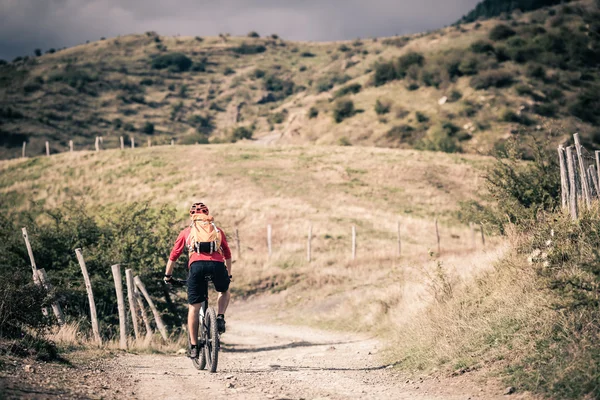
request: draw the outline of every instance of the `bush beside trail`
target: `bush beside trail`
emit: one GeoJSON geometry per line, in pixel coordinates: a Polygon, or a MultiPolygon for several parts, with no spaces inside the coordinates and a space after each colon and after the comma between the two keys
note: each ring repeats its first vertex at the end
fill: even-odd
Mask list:
{"type": "Polygon", "coordinates": [[[486,174],[488,196],[481,201],[464,204],[462,214],[464,221],[484,222],[488,231],[493,230],[505,236],[511,246],[492,270],[470,283],[451,282],[449,273],[441,261],[437,261],[437,271],[432,280],[435,302],[414,320],[403,325],[397,333],[398,354],[404,354],[403,363],[409,368],[428,369],[441,366],[455,370],[490,368],[518,390],[540,393],[551,398],[600,398],[600,392],[600,266],[600,206],[596,204],[576,221],[560,210],[559,175],[554,153],[546,152],[540,143],[532,145],[515,142],[509,144],[486,174]],[[522,149],[534,147],[533,161],[524,161],[522,149]]]}
{"type": "Polygon", "coordinates": [[[174,289],[162,284],[162,277],[170,246],[177,234],[177,217],[175,211],[168,207],[152,208],[146,204],[134,203],[114,209],[91,210],[78,203],[69,203],[51,210],[32,206],[32,211],[15,213],[3,206],[0,218],[0,278],[4,283],[0,289],[0,337],[9,338],[18,336],[30,330],[41,332],[54,323],[53,317],[43,318],[40,307],[49,305],[52,299],[57,298],[63,305],[67,321],[80,323],[84,329],[89,328],[89,310],[83,278],[74,252],[75,248],[82,248],[93,288],[102,334],[106,338],[116,337],[118,322],[115,291],[110,265],[120,263],[123,269],[131,268],[135,275],[139,275],[151,294],[160,299],[156,303],[166,323],[173,326],[180,326],[184,308],[171,297],[174,289]],[[45,269],[55,289],[53,293],[47,293],[33,285],[27,252],[21,234],[21,226],[27,227],[37,265],[45,269]]]}

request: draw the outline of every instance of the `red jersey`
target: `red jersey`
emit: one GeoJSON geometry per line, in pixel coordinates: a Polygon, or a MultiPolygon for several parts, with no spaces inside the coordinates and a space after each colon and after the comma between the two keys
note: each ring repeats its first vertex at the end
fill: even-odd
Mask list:
{"type": "MultiPolygon", "coordinates": [[[[226,239],[224,231],[218,228],[222,235],[221,246],[222,254],[218,252],[208,253],[202,253],[192,252],[189,258],[188,268],[194,261],[211,261],[224,262],[225,259],[231,259],[231,252],[226,239]]],[[[174,262],[180,257],[184,250],[187,251],[186,243],[191,229],[192,228],[188,227],[183,230],[180,233],[170,254],[169,259],[174,262]]]]}

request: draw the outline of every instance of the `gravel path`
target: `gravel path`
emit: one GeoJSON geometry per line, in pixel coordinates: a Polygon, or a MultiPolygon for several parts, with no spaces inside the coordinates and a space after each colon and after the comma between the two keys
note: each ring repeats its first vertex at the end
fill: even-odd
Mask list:
{"type": "MultiPolygon", "coordinates": [[[[197,399],[200,395],[204,398],[253,399],[364,399],[487,399],[504,398],[501,387],[495,386],[476,387],[467,375],[449,378],[424,377],[414,380],[406,378],[388,365],[382,364],[378,351],[380,345],[376,340],[355,335],[322,331],[309,328],[283,325],[267,325],[233,320],[228,322],[228,332],[223,335],[218,371],[214,374],[196,370],[189,359],[182,355],[122,355],[115,361],[134,382],[131,394],[140,399],[197,399]]],[[[509,396],[516,399],[522,396],[509,396]]]]}

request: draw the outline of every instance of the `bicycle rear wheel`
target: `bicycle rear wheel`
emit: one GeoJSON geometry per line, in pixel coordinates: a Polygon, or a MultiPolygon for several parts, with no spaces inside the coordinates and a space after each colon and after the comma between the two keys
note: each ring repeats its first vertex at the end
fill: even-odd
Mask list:
{"type": "Polygon", "coordinates": [[[206,321],[205,319],[204,330],[206,340],[204,351],[209,371],[213,373],[217,371],[218,357],[218,353],[220,345],[220,341],[217,326],[216,315],[215,310],[211,307],[209,307],[205,315],[206,321]]]}
{"type": "MultiPolygon", "coordinates": [[[[203,347],[200,347],[199,352],[199,358],[192,358],[192,362],[195,368],[199,370],[203,370],[206,366],[206,357],[205,352],[203,347]]],[[[198,336],[196,342],[199,346],[203,343],[205,343],[204,333],[205,329],[203,328],[204,324],[204,312],[202,307],[199,312],[199,321],[198,336]]],[[[188,349],[191,348],[190,333],[188,333],[188,349]]]]}

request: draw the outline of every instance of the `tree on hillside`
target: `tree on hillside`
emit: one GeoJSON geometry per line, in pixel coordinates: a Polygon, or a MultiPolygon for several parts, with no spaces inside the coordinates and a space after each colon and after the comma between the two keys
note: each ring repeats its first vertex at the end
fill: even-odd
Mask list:
{"type": "Polygon", "coordinates": [[[524,11],[530,11],[547,6],[551,6],[563,3],[570,2],[570,0],[513,0],[509,1],[503,0],[483,0],[471,11],[462,18],[460,22],[472,22],[477,20],[480,18],[490,18],[498,16],[503,13],[509,13],[517,9],[524,11]]]}
{"type": "Polygon", "coordinates": [[[34,51],[35,56],[37,56],[38,57],[42,55],[42,53],[41,49],[37,48],[34,51]]]}

